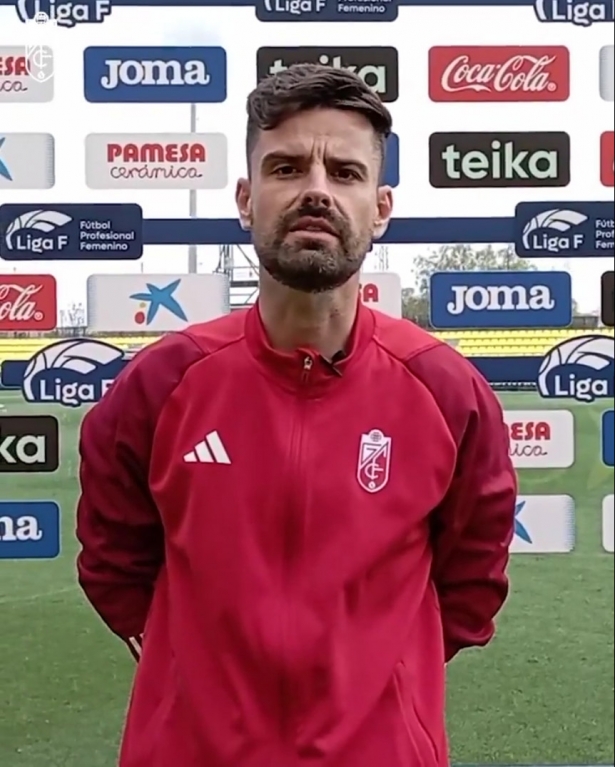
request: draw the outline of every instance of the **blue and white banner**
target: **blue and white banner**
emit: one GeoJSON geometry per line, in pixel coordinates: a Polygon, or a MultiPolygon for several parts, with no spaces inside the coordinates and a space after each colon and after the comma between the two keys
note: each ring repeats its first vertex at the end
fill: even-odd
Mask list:
{"type": "Polygon", "coordinates": [[[89,47],[84,50],[84,84],[86,100],[93,103],[220,103],[225,101],[227,96],[227,70],[226,51],[220,47],[149,47],[89,47]]]}
{"type": "Polygon", "coordinates": [[[570,274],[563,272],[504,271],[478,272],[441,272],[433,274],[430,284],[430,299],[431,323],[437,330],[471,328],[557,328],[570,326],[572,319],[572,286],[570,274]]]}
{"type": "Polygon", "coordinates": [[[141,258],[143,251],[142,237],[143,223],[141,206],[134,204],[52,204],[5,204],[0,206],[0,258],[10,261],[53,260],[135,260],[141,258]]]}
{"type": "Polygon", "coordinates": [[[518,497],[515,512],[515,532],[510,551],[517,554],[570,553],[575,547],[575,500],[567,495],[532,495],[518,497]]]}
{"type": "Polygon", "coordinates": [[[58,504],[52,501],[0,501],[0,559],[53,559],[59,555],[61,546],[60,511],[58,504]]]}
{"type": "Polygon", "coordinates": [[[533,258],[609,257],[613,260],[615,237],[615,206],[614,202],[560,202],[526,202],[518,204],[515,211],[515,227],[514,240],[516,252],[520,257],[533,258]]]}

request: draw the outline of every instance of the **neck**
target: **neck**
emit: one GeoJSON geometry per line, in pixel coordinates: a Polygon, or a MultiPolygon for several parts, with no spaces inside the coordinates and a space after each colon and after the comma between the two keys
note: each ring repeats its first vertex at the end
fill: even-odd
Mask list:
{"type": "Polygon", "coordinates": [[[310,294],[294,290],[278,283],[262,267],[260,271],[259,306],[262,320],[272,345],[281,350],[290,351],[303,347],[314,349],[328,359],[344,348],[349,337],[356,317],[359,295],[359,274],[352,277],[346,284],[334,290],[318,294],[310,294]]]}

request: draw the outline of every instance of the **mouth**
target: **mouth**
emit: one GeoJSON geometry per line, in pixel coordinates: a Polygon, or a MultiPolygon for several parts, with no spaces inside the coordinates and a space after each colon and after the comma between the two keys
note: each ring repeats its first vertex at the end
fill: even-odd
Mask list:
{"type": "Polygon", "coordinates": [[[299,232],[313,234],[326,234],[337,237],[337,233],[334,227],[329,222],[322,218],[308,217],[304,217],[300,219],[291,227],[290,232],[299,232]]]}

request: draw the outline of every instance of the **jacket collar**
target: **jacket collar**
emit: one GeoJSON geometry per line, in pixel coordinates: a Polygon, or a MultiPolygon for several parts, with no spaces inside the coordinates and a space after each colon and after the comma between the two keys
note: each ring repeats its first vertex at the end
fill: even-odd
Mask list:
{"type": "Polygon", "coordinates": [[[280,351],[272,347],[261,317],[258,300],[255,305],[248,310],[246,320],[246,340],[251,353],[267,375],[275,378],[286,388],[294,390],[303,389],[306,393],[317,392],[340,381],[359,360],[374,335],[375,319],[373,312],[359,301],[356,317],[351,333],[345,348],[336,355],[333,360],[326,360],[315,350],[307,347],[299,348],[291,352],[280,351]]]}

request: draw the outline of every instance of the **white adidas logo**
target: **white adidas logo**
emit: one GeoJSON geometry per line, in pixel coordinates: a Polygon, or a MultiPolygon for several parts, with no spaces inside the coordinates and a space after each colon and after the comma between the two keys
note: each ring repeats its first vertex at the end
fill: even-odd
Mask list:
{"type": "Polygon", "coordinates": [[[206,435],[205,439],[196,445],[194,449],[185,455],[183,459],[185,463],[206,463],[225,464],[230,465],[231,461],[225,448],[217,431],[213,431],[206,435]]]}

